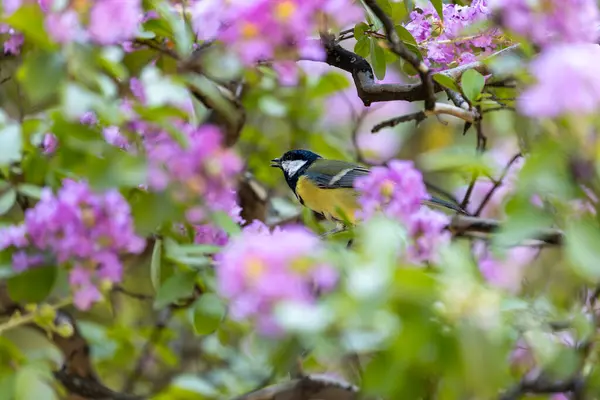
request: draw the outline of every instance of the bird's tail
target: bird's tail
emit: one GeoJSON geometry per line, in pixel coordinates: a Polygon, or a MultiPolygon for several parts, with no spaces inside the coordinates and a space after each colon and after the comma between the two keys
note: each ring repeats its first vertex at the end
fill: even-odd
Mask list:
{"type": "Polygon", "coordinates": [[[464,215],[470,215],[469,213],[457,204],[432,196],[429,200],[422,201],[426,205],[431,206],[439,208],[440,207],[446,208],[457,212],[464,215]]]}

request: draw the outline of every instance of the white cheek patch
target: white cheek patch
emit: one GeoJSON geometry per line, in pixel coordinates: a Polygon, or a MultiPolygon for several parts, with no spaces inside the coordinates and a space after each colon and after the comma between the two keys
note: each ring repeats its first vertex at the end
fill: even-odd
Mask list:
{"type": "Polygon", "coordinates": [[[283,161],[281,164],[283,169],[286,173],[288,176],[292,176],[296,174],[300,168],[301,168],[308,162],[304,160],[293,160],[291,161],[283,161]]]}

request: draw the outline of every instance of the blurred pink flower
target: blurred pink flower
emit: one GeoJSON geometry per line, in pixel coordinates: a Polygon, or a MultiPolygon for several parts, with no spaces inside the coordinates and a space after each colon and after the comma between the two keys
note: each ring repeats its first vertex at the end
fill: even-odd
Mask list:
{"type": "Polygon", "coordinates": [[[475,254],[479,259],[479,268],[485,280],[493,286],[513,293],[517,293],[521,287],[523,277],[526,269],[535,259],[539,252],[538,249],[526,247],[515,247],[508,250],[506,255],[502,258],[497,258],[484,248],[486,245],[482,242],[477,242],[474,250],[475,254]]]}
{"type": "Polygon", "coordinates": [[[315,289],[330,290],[337,281],[337,273],[331,267],[319,262],[317,258],[321,248],[321,243],[315,234],[303,227],[290,227],[283,230],[279,229],[271,232],[261,227],[261,223],[255,223],[231,240],[223,250],[216,257],[216,268],[218,292],[230,301],[230,315],[235,320],[253,319],[257,324],[259,332],[269,336],[278,335],[281,331],[274,319],[273,314],[277,304],[284,301],[311,305],[315,300],[315,289]]]}
{"type": "Polygon", "coordinates": [[[139,24],[143,16],[143,12],[141,4],[141,0],[96,0],[90,12],[90,23],[88,29],[91,39],[96,42],[103,45],[112,44],[116,44],[132,38],[137,32],[139,24]]]}
{"type": "Polygon", "coordinates": [[[600,78],[594,66],[600,64],[600,45],[593,43],[584,43],[580,44],[555,44],[542,50],[532,62],[529,67],[531,74],[536,78],[536,83],[525,89],[517,100],[518,109],[525,115],[531,117],[545,117],[552,118],[567,114],[580,115],[594,114],[600,107],[600,78]],[[577,97],[571,94],[577,92],[577,97]]]}

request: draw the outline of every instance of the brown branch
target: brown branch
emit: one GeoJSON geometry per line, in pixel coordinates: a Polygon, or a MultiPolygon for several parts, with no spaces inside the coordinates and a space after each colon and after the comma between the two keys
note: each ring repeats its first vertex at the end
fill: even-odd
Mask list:
{"type": "Polygon", "coordinates": [[[412,121],[416,121],[417,125],[428,117],[424,111],[419,111],[414,113],[413,113],[394,118],[379,123],[372,128],[371,132],[375,133],[385,128],[394,127],[401,123],[412,121]]]}
{"type": "Polygon", "coordinates": [[[274,385],[236,397],[231,400],[277,400],[281,399],[306,400],[320,399],[321,400],[354,400],[358,399],[358,388],[346,382],[335,380],[318,375],[309,375],[296,379],[274,385]]]}
{"type": "Polygon", "coordinates": [[[371,129],[373,133],[377,132],[382,129],[388,127],[393,127],[401,123],[416,120],[417,125],[429,116],[436,115],[450,115],[462,119],[469,123],[477,122],[480,118],[478,112],[443,103],[435,103],[434,109],[421,111],[391,119],[378,124],[371,129]]]}
{"type": "Polygon", "coordinates": [[[152,349],[158,342],[162,334],[173,314],[170,308],[163,309],[163,314],[158,317],[156,322],[148,339],[145,343],[140,353],[134,369],[124,384],[122,391],[125,392],[131,392],[135,385],[144,372],[144,367],[151,355],[152,349]]]}
{"type": "MultiPolygon", "coordinates": [[[[496,220],[460,215],[456,215],[448,226],[447,228],[457,237],[466,236],[476,236],[477,233],[489,234],[497,232],[501,228],[501,223],[496,220]]],[[[530,239],[540,242],[540,244],[552,245],[559,246],[563,244],[564,240],[564,236],[563,232],[557,229],[548,228],[539,230],[540,231],[530,239]]]]}
{"type": "MultiPolygon", "coordinates": [[[[55,377],[75,398],[84,399],[142,400],[144,397],[117,392],[104,385],[98,378],[91,361],[89,345],[79,330],[76,321],[66,311],[58,310],[54,321],[57,326],[68,324],[73,327],[73,334],[68,337],[61,336],[56,333],[51,333],[48,337],[63,354],[63,364],[60,370],[54,372],[55,377]]],[[[16,311],[24,311],[21,306],[10,298],[5,281],[0,283],[0,315],[11,315],[16,311]]],[[[34,324],[28,325],[42,333],[47,334],[46,330],[34,324]]]]}
{"type": "MultiPolygon", "coordinates": [[[[354,81],[358,96],[363,101],[364,105],[368,106],[375,102],[383,102],[400,100],[412,102],[426,100],[427,94],[421,83],[395,84],[384,84],[376,83],[372,67],[366,59],[342,47],[335,41],[333,36],[322,35],[321,41],[326,51],[325,63],[351,73],[354,81]]],[[[484,75],[491,74],[490,70],[485,63],[485,61],[499,56],[516,52],[520,46],[514,45],[489,56],[483,60],[463,65],[439,73],[456,80],[467,70],[474,69],[484,75]]],[[[434,82],[433,86],[434,92],[441,92],[445,88],[434,82]]],[[[488,82],[487,86],[500,86],[493,82],[488,82]]]]}
{"type": "Polygon", "coordinates": [[[498,180],[495,181],[493,187],[486,194],[484,198],[476,211],[473,215],[478,217],[481,213],[490,200],[493,195],[503,183],[503,181],[508,173],[512,165],[521,157],[521,153],[518,153],[510,159],[508,163],[502,172],[502,173],[498,180]]]}
{"type": "Polygon", "coordinates": [[[547,381],[541,378],[532,380],[524,379],[523,380],[500,396],[500,400],[516,400],[527,394],[551,394],[575,391],[580,385],[579,379],[575,378],[565,380],[553,381],[547,381]]]}
{"type": "Polygon", "coordinates": [[[382,22],[388,42],[390,46],[390,50],[402,59],[408,62],[418,73],[421,80],[422,87],[425,98],[425,110],[433,110],[435,107],[435,94],[433,80],[429,68],[419,58],[416,54],[409,50],[407,46],[401,41],[397,33],[393,22],[390,18],[379,6],[375,0],[365,0],[364,3],[375,15],[382,22]]]}

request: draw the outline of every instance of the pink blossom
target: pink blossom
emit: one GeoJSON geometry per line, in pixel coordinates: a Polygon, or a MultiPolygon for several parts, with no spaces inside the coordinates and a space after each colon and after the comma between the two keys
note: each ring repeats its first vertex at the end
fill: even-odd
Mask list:
{"type": "Polygon", "coordinates": [[[568,43],[589,43],[596,42],[598,37],[597,29],[600,19],[597,2],[593,0],[548,0],[541,2],[535,2],[524,0],[490,0],[490,6],[500,17],[503,25],[507,28],[520,35],[528,38],[538,45],[554,45],[559,42],[568,43]]]}
{"type": "Polygon", "coordinates": [[[481,29],[477,32],[468,34],[462,33],[467,27],[490,18],[491,13],[487,6],[487,0],[474,0],[469,7],[452,4],[443,4],[442,8],[444,19],[443,24],[437,12],[429,2],[420,11],[413,11],[410,15],[410,21],[405,27],[413,36],[418,43],[425,47],[426,51],[425,63],[431,66],[434,70],[443,69],[452,64],[466,64],[476,60],[475,50],[479,54],[489,54],[497,47],[496,42],[500,34],[499,29],[481,29]]]}
{"type": "Polygon", "coordinates": [[[583,43],[584,44],[558,44],[545,48],[531,63],[529,69],[537,82],[526,89],[517,100],[518,109],[526,116],[552,118],[567,114],[576,115],[587,115],[595,113],[600,106],[600,78],[594,66],[600,64],[600,45],[583,43]],[[578,96],[572,96],[575,92],[578,96]]]}
{"type": "Polygon", "coordinates": [[[45,23],[46,30],[51,37],[58,43],[67,43],[77,41],[82,41],[86,38],[86,33],[80,24],[79,17],[76,11],[67,9],[67,10],[61,13],[51,13],[46,16],[45,23]]]}
{"type": "Polygon", "coordinates": [[[116,282],[122,279],[122,266],[118,256],[122,254],[139,254],[145,248],[145,240],[137,236],[134,230],[130,207],[118,191],[112,190],[99,194],[92,191],[85,182],[65,180],[56,195],[48,188],[43,189],[40,201],[32,208],[26,210],[24,224],[0,229],[0,237],[5,238],[0,244],[0,251],[11,246],[19,250],[13,254],[13,264],[18,271],[44,263],[44,254],[51,258],[52,262],[61,265],[74,266],[71,278],[72,282],[80,282],[81,287],[75,287],[75,304],[85,309],[94,301],[98,300],[98,292],[94,287],[100,279],[116,282]]]}
{"type": "Polygon", "coordinates": [[[90,22],[88,30],[92,40],[100,44],[116,44],[132,38],[137,32],[143,13],[140,0],[97,0],[92,7],[90,14],[90,22]]]}
{"type": "Polygon", "coordinates": [[[302,227],[290,227],[284,230],[277,230],[271,233],[262,230],[259,224],[246,230],[240,235],[231,240],[218,256],[216,269],[218,290],[221,295],[230,301],[230,312],[233,320],[242,320],[251,319],[256,321],[260,333],[267,335],[277,335],[280,330],[273,318],[274,306],[283,301],[294,302],[311,305],[315,300],[314,289],[328,290],[332,288],[337,280],[337,275],[332,267],[315,261],[321,248],[319,239],[316,235],[302,227]]]}

